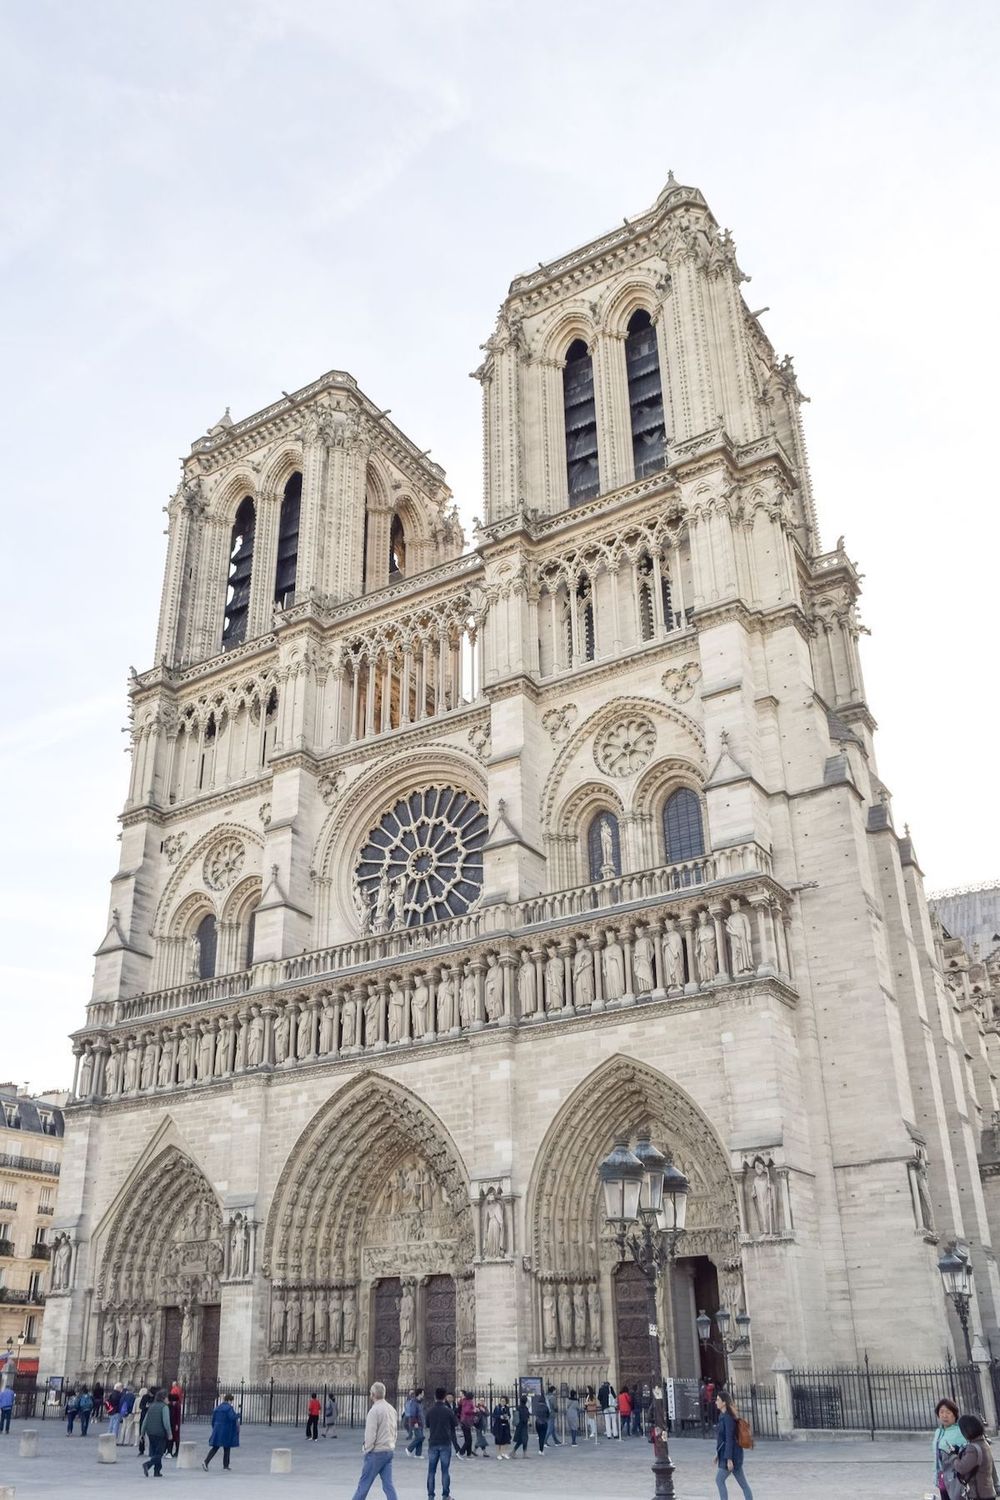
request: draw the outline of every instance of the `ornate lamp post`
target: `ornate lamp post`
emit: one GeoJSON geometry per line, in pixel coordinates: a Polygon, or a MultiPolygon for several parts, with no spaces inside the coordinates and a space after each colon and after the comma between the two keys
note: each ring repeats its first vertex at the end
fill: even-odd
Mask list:
{"type": "Polygon", "coordinates": [[[969,1319],[972,1291],[973,1274],[967,1251],[955,1243],[946,1248],[938,1263],[938,1269],[941,1274],[945,1293],[953,1303],[963,1331],[967,1362],[972,1363],[972,1354],[969,1330],[969,1319]]]}
{"type": "Polygon", "coordinates": [[[652,1371],[655,1500],[674,1500],[673,1472],[667,1441],[659,1331],[657,1325],[657,1288],[659,1279],[676,1255],[677,1245],[684,1232],[689,1183],[680,1171],[652,1143],[647,1129],[641,1132],[633,1152],[625,1139],[618,1140],[608,1157],[600,1164],[599,1174],[604,1194],[606,1219],[622,1257],[630,1255],[646,1279],[647,1290],[647,1311],[652,1371]]]}
{"type": "Polygon", "coordinates": [[[735,1321],[726,1306],[721,1306],[715,1311],[714,1320],[719,1337],[719,1343],[711,1339],[712,1319],[702,1310],[695,1321],[701,1344],[726,1357],[728,1373],[728,1360],[731,1355],[740,1349],[749,1347],[751,1318],[745,1311],[736,1314],[735,1321]],[[737,1332],[734,1336],[730,1336],[729,1329],[734,1320],[737,1332]]]}

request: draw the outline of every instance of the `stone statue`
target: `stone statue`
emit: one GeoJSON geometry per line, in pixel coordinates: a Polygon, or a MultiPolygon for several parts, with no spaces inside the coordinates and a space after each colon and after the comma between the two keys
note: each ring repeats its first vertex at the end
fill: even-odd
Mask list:
{"type": "Polygon", "coordinates": [[[127,1049],[125,1065],[124,1089],[125,1093],[133,1093],[138,1089],[140,1060],[137,1046],[132,1045],[127,1049]]]}
{"type": "Polygon", "coordinates": [[[128,1342],[129,1350],[133,1358],[139,1357],[141,1344],[141,1321],[138,1310],[135,1310],[129,1320],[128,1331],[128,1342]]]}
{"type": "Polygon", "coordinates": [[[392,899],[392,890],[387,868],[383,867],[376,894],[374,915],[372,927],[375,933],[380,934],[387,932],[389,924],[389,912],[392,899]]]}
{"type": "Polygon", "coordinates": [[[349,997],[345,1001],[342,1008],[342,1029],[341,1044],[344,1049],[352,1049],[355,1045],[356,1019],[356,1006],[353,998],[349,997]]]}
{"type": "Polygon", "coordinates": [[[487,970],[485,980],[485,1006],[487,1019],[492,1022],[500,1019],[503,1014],[503,976],[497,953],[490,953],[487,960],[487,970]]]}
{"type": "Polygon", "coordinates": [[[522,1017],[535,1014],[536,1010],[536,991],[534,965],[529,950],[522,950],[520,967],[518,971],[518,992],[519,1012],[522,1017]]]}
{"type": "Polygon", "coordinates": [[[200,1034],[197,1051],[197,1075],[200,1080],[211,1076],[214,1062],[214,1033],[210,1027],[205,1027],[200,1034]]]}
{"type": "Polygon", "coordinates": [[[485,1257],[493,1259],[503,1258],[505,1251],[505,1229],[503,1205],[500,1192],[492,1188],[488,1192],[484,1204],[483,1229],[483,1252],[485,1257]]]}
{"type": "Polygon", "coordinates": [[[563,1009],[564,997],[564,964],[556,949],[553,945],[547,951],[549,956],[545,965],[545,1005],[547,1013],[563,1009]]]}
{"type": "Polygon", "coordinates": [[[300,1320],[301,1316],[298,1298],[293,1293],[289,1298],[286,1313],[286,1346],[291,1351],[296,1351],[299,1346],[300,1320]]]}
{"type": "Polygon", "coordinates": [[[342,1346],[342,1321],[343,1299],[340,1289],[334,1289],[330,1296],[328,1306],[329,1320],[328,1343],[331,1351],[339,1351],[342,1346]]]}
{"type": "Polygon", "coordinates": [[[695,933],[695,948],[699,978],[701,983],[707,983],[718,976],[718,959],[715,933],[707,911],[702,910],[699,917],[699,924],[695,933]]]}
{"type": "Polygon", "coordinates": [[[625,973],[624,952],[615,932],[612,930],[607,933],[607,940],[603,955],[604,993],[607,1000],[620,999],[625,993],[625,973]]]}
{"type": "Polygon", "coordinates": [[[152,1041],[148,1041],[143,1051],[140,1079],[140,1087],[145,1090],[153,1086],[155,1074],[156,1060],[156,1044],[152,1041]]]}
{"type": "Polygon", "coordinates": [[[424,974],[416,973],[414,977],[414,986],[411,998],[411,1014],[412,1034],[415,1040],[421,1038],[427,1033],[427,1015],[430,996],[427,982],[424,974]]]}
{"type": "Polygon", "coordinates": [[[327,1055],[333,1050],[334,1034],[334,1020],[335,1016],[334,1003],[328,996],[323,1003],[319,1039],[319,1048],[321,1055],[327,1055]]]}
{"type": "Polygon", "coordinates": [[[250,1224],[245,1218],[242,1224],[240,1240],[239,1275],[244,1278],[250,1275],[251,1267],[252,1236],[250,1224]]]}
{"type": "Polygon", "coordinates": [[[633,965],[634,987],[638,994],[650,993],[655,987],[655,948],[648,928],[637,924],[633,952],[633,965]]]}
{"type": "Polygon", "coordinates": [[[357,1295],[354,1286],[347,1288],[344,1295],[343,1322],[343,1346],[346,1351],[354,1350],[357,1328],[357,1295]]]}
{"type": "Polygon", "coordinates": [[[725,920],[725,928],[729,941],[733,976],[754,972],[752,937],[750,920],[742,909],[738,900],[734,898],[730,902],[731,911],[725,920]]]}
{"type": "Polygon", "coordinates": [[[415,1301],[412,1281],[404,1281],[400,1303],[400,1346],[404,1349],[410,1349],[414,1347],[415,1339],[415,1301]]]}
{"type": "Polygon", "coordinates": [[[201,977],[200,969],[201,963],[201,940],[195,935],[190,938],[190,962],[189,979],[193,982],[198,982],[201,977]]]}
{"type": "Polygon", "coordinates": [[[270,1339],[271,1351],[278,1352],[283,1348],[284,1340],[284,1334],[285,1318],[283,1297],[279,1292],[275,1292],[272,1304],[270,1339]]]}
{"type": "Polygon", "coordinates": [[[407,891],[405,875],[401,874],[394,883],[392,889],[393,919],[393,928],[403,928],[406,923],[406,901],[407,891]]]}
{"type": "Polygon", "coordinates": [[[194,1321],[193,1308],[190,1303],[185,1303],[182,1313],[181,1349],[183,1353],[191,1351],[194,1345],[194,1321]]]}
{"type": "Polygon", "coordinates": [[[557,1344],[558,1336],[557,1325],[556,1296],[550,1284],[546,1284],[542,1291],[542,1322],[543,1346],[546,1351],[555,1351],[557,1344]]]}
{"type": "Polygon", "coordinates": [[[589,1285],[587,1295],[590,1344],[591,1351],[600,1351],[602,1344],[602,1333],[601,1329],[602,1319],[601,1297],[599,1285],[596,1281],[589,1285]]]}
{"type": "Polygon", "coordinates": [[[437,1028],[438,1034],[443,1034],[455,1028],[454,1001],[455,983],[448,969],[442,969],[437,994],[437,1028]]]}
{"type": "Polygon", "coordinates": [[[389,982],[388,1017],[388,1042],[393,1043],[399,1042],[403,1037],[405,1013],[405,995],[398,980],[392,978],[389,982]]]}
{"type": "Polygon", "coordinates": [[[53,1269],[52,1280],[54,1288],[58,1290],[66,1290],[69,1286],[70,1280],[71,1246],[69,1241],[65,1236],[60,1238],[53,1259],[53,1269]]]}
{"type": "Polygon", "coordinates": [[[774,1195],[773,1184],[769,1167],[761,1156],[754,1159],[749,1193],[753,1232],[762,1235],[774,1234],[774,1195]]]}
{"type": "Polygon", "coordinates": [[[560,1282],[558,1289],[558,1317],[560,1332],[560,1347],[565,1351],[570,1350],[573,1346],[572,1303],[569,1285],[565,1282],[560,1282]]]}
{"type": "Polygon", "coordinates": [[[668,918],[662,944],[663,954],[665,987],[669,990],[682,988],[684,984],[684,945],[682,936],[673,918],[668,918]]]}
{"type": "Polygon", "coordinates": [[[312,1043],[312,1014],[308,1007],[303,1007],[299,1013],[296,1037],[296,1051],[298,1059],[305,1059],[310,1055],[312,1043]]]}
{"type": "Polygon", "coordinates": [[[113,1358],[116,1352],[117,1338],[117,1321],[115,1316],[109,1309],[105,1311],[102,1329],[102,1356],[106,1359],[113,1358]]]}
{"type": "Polygon", "coordinates": [[[191,1044],[189,1030],[185,1027],[181,1033],[177,1051],[177,1083],[183,1083],[187,1081],[191,1066],[191,1044]]]}
{"type": "Polygon", "coordinates": [[[464,974],[461,985],[460,1004],[460,1021],[463,1029],[470,1029],[476,1017],[477,993],[477,976],[471,965],[467,965],[464,974]]]}
{"type": "Polygon", "coordinates": [[[573,1314],[573,1347],[582,1350],[586,1348],[587,1340],[586,1313],[586,1289],[582,1283],[575,1283],[572,1292],[573,1314]]]}
{"type": "Polygon", "coordinates": [[[78,1083],[78,1098],[85,1099],[90,1095],[93,1073],[93,1052],[89,1049],[84,1049],[82,1055],[78,1083]]]}
{"type": "Polygon", "coordinates": [[[595,988],[593,958],[591,951],[585,940],[578,940],[573,965],[574,1002],[577,1008],[588,1008],[593,1005],[595,997],[595,988]]]}
{"type": "Polygon", "coordinates": [[[264,1020],[258,1008],[254,1007],[252,1011],[248,1032],[246,1060],[246,1067],[251,1068],[259,1066],[263,1058],[264,1026],[264,1020]]]}
{"type": "Polygon", "coordinates": [[[601,855],[601,868],[600,872],[602,879],[613,879],[616,873],[614,851],[613,831],[610,819],[606,814],[601,820],[599,832],[601,855]]]}
{"type": "Polygon", "coordinates": [[[372,931],[372,908],[365,891],[361,886],[355,873],[352,878],[352,896],[359,915],[362,938],[370,935],[372,931]]]}
{"type": "Polygon", "coordinates": [[[365,1027],[364,1040],[366,1046],[371,1047],[380,1040],[380,1021],[381,999],[377,986],[369,983],[364,1006],[365,1027]]]}
{"type": "Polygon", "coordinates": [[[113,1048],[109,1053],[106,1066],[105,1087],[106,1096],[111,1096],[118,1093],[121,1079],[121,1062],[120,1053],[117,1048],[113,1048]]]}
{"type": "Polygon", "coordinates": [[[312,1291],[308,1289],[303,1300],[302,1321],[302,1346],[304,1350],[309,1350],[313,1347],[315,1324],[315,1305],[312,1291]]]}
{"type": "Polygon", "coordinates": [[[148,1310],[142,1315],[141,1324],[141,1345],[139,1353],[147,1358],[151,1358],[153,1353],[153,1336],[154,1320],[152,1315],[148,1310]]]}
{"type": "Polygon", "coordinates": [[[290,1031],[290,1020],[286,1006],[282,1006],[278,1009],[274,1025],[274,1052],[276,1063],[283,1063],[289,1055],[290,1031]]]}

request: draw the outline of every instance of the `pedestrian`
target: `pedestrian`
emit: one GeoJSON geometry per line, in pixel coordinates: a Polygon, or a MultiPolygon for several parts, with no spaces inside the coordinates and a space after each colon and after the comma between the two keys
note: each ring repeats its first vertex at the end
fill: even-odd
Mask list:
{"type": "Polygon", "coordinates": [[[465,1459],[472,1455],[472,1432],[476,1409],[475,1403],[469,1391],[463,1391],[458,1411],[458,1415],[464,1439],[464,1446],[462,1450],[462,1455],[465,1459]]]}
{"type": "Polygon", "coordinates": [[[631,1432],[632,1401],[630,1393],[627,1387],[623,1387],[618,1394],[617,1400],[621,1437],[629,1436],[631,1432]]]}
{"type": "Polygon", "coordinates": [[[0,1391],[0,1433],[10,1433],[10,1425],[15,1396],[13,1386],[7,1386],[0,1391]]]}
{"type": "MultiPolygon", "coordinates": [[[[134,1444],[138,1422],[137,1395],[127,1385],[122,1396],[120,1409],[122,1421],[119,1446],[130,1446],[134,1444]]],[[[143,1387],[139,1394],[141,1396],[146,1387],[143,1387]]]]}
{"type": "Polygon", "coordinates": [[[718,1410],[716,1404],[717,1389],[713,1380],[710,1378],[706,1380],[704,1393],[706,1425],[713,1426],[718,1416],[718,1410]]]}
{"type": "Polygon", "coordinates": [[[549,1405],[543,1392],[538,1392],[532,1399],[532,1416],[534,1420],[540,1455],[544,1455],[545,1444],[549,1423],[549,1405]]]}
{"type": "Polygon", "coordinates": [[[425,1427],[425,1418],[422,1388],[418,1388],[411,1393],[411,1400],[407,1403],[411,1408],[409,1423],[410,1439],[404,1452],[409,1456],[422,1457],[425,1427]]]}
{"type": "Polygon", "coordinates": [[[109,1418],[109,1431],[115,1438],[117,1447],[118,1443],[118,1436],[122,1422],[121,1403],[124,1388],[122,1383],[118,1382],[114,1386],[107,1399],[106,1408],[109,1418]]]}
{"type": "Polygon", "coordinates": [[[967,1484],[966,1494],[969,1500],[992,1500],[996,1493],[993,1481],[993,1458],[982,1420],[974,1414],[964,1414],[959,1419],[958,1425],[965,1441],[965,1446],[953,1459],[953,1473],[967,1484]]]}
{"type": "Polygon", "coordinates": [[[488,1456],[488,1444],[487,1437],[488,1415],[485,1403],[480,1399],[476,1404],[473,1426],[475,1433],[475,1447],[477,1454],[481,1453],[484,1458],[488,1456]]]}
{"type": "Polygon", "coordinates": [[[572,1446],[577,1446],[577,1439],[580,1428],[580,1404],[576,1390],[571,1388],[566,1408],[566,1420],[572,1446]]]}
{"type": "Polygon", "coordinates": [[[463,1449],[459,1441],[459,1404],[456,1400],[453,1393],[449,1392],[446,1395],[446,1403],[451,1407],[456,1419],[456,1423],[452,1431],[452,1443],[454,1452],[459,1455],[462,1453],[463,1449]]]}
{"type": "Polygon", "coordinates": [[[371,1404],[367,1415],[363,1445],[363,1465],[353,1500],[365,1500],[376,1477],[380,1478],[386,1500],[398,1500],[392,1477],[392,1463],[398,1428],[397,1410],[385,1399],[386,1387],[381,1381],[375,1381],[370,1388],[371,1404]]]}
{"type": "Polygon", "coordinates": [[[716,1467],[716,1482],[721,1500],[727,1500],[727,1483],[730,1475],[734,1477],[746,1500],[753,1500],[752,1492],[743,1472],[744,1448],[741,1442],[741,1424],[745,1435],[749,1439],[749,1427],[741,1417],[728,1392],[721,1390],[717,1392],[715,1404],[719,1414],[716,1428],[717,1444],[716,1467]]]}
{"type": "Polygon", "coordinates": [[[527,1449],[530,1415],[527,1395],[521,1395],[516,1409],[513,1452],[512,1456],[516,1456],[518,1449],[522,1449],[524,1457],[527,1458],[527,1449]]]}
{"type": "Polygon", "coordinates": [[[500,1397],[491,1416],[491,1426],[498,1460],[509,1459],[510,1455],[505,1451],[511,1441],[511,1415],[509,1405],[504,1397],[500,1397]]]}
{"type": "Polygon", "coordinates": [[[938,1403],[936,1409],[937,1426],[933,1441],[935,1469],[935,1488],[944,1500],[948,1500],[946,1466],[949,1471],[956,1451],[966,1447],[966,1440],[959,1425],[959,1410],[952,1398],[942,1398],[938,1403]]]}
{"type": "Polygon", "coordinates": [[[80,1422],[80,1434],[83,1439],[87,1436],[90,1422],[95,1406],[93,1394],[85,1389],[81,1393],[78,1399],[78,1406],[80,1422]]]}
{"type": "Polygon", "coordinates": [[[179,1452],[182,1412],[183,1393],[176,1379],[170,1387],[167,1403],[170,1417],[171,1435],[169,1451],[172,1456],[177,1457],[179,1452]]]}
{"type": "Polygon", "coordinates": [[[558,1400],[554,1385],[547,1386],[547,1403],[549,1410],[549,1425],[547,1437],[547,1444],[561,1445],[562,1441],[557,1432],[558,1400]]]}
{"type": "Polygon", "coordinates": [[[92,1415],[96,1415],[96,1419],[99,1425],[104,1413],[104,1388],[103,1383],[99,1381],[95,1381],[91,1389],[92,1405],[91,1411],[92,1415]]]}
{"type": "Polygon", "coordinates": [[[78,1398],[75,1387],[71,1386],[66,1390],[65,1403],[66,1427],[67,1435],[72,1436],[75,1421],[79,1411],[78,1398]]]}
{"type": "Polygon", "coordinates": [[[586,1436],[588,1440],[592,1439],[596,1442],[598,1438],[598,1415],[600,1408],[593,1386],[588,1386],[584,1404],[584,1413],[586,1425],[586,1436]]]}
{"type": "Polygon", "coordinates": [[[140,1425],[140,1435],[149,1445],[149,1458],[141,1465],[146,1478],[152,1468],[155,1477],[162,1477],[162,1460],[172,1439],[172,1430],[170,1409],[161,1391],[155,1391],[140,1425]]]}
{"type": "Polygon", "coordinates": [[[337,1400],[334,1394],[331,1392],[327,1394],[324,1411],[323,1438],[331,1437],[336,1440],[338,1435],[334,1429],[336,1425],[338,1412],[337,1400]]]}
{"type": "Polygon", "coordinates": [[[307,1407],[307,1419],[305,1435],[306,1440],[318,1440],[319,1419],[321,1412],[321,1405],[317,1392],[313,1391],[310,1395],[307,1407]]]}
{"type": "Polygon", "coordinates": [[[446,1400],[446,1392],[442,1386],[435,1389],[435,1401],[426,1409],[425,1420],[428,1448],[427,1492],[429,1500],[433,1500],[435,1489],[435,1476],[439,1465],[441,1470],[442,1496],[447,1500],[450,1495],[450,1466],[457,1423],[457,1417],[452,1405],[446,1400]]]}
{"type": "Polygon", "coordinates": [[[609,1379],[604,1379],[598,1391],[598,1399],[604,1415],[604,1432],[607,1439],[619,1438],[617,1400],[617,1394],[609,1379]]]}
{"type": "Polygon", "coordinates": [[[633,1435],[641,1435],[643,1430],[643,1404],[642,1395],[634,1384],[630,1389],[631,1405],[631,1431],[633,1435]]]}
{"type": "Polygon", "coordinates": [[[147,1410],[153,1399],[154,1395],[154,1389],[144,1387],[138,1402],[138,1430],[139,1434],[138,1449],[138,1456],[143,1456],[145,1452],[145,1441],[142,1435],[142,1422],[147,1410]]]}
{"type": "Polygon", "coordinates": [[[229,1470],[231,1449],[240,1445],[240,1419],[233,1405],[232,1393],[224,1395],[213,1411],[209,1448],[202,1465],[203,1469],[207,1471],[212,1460],[221,1447],[223,1453],[223,1470],[229,1470]]]}

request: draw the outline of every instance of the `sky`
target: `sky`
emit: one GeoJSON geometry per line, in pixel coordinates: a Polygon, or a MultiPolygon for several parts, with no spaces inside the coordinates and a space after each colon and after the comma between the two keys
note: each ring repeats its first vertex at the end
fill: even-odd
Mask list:
{"type": "Polygon", "coordinates": [[[95,0],[0,0],[0,302],[6,627],[0,634],[0,766],[5,834],[0,870],[0,1077],[52,1089],[72,1079],[67,1033],[82,1022],[118,852],[116,821],[126,792],[126,670],[151,665],[165,542],[162,508],[178,482],[178,456],[229,407],[237,420],[331,368],[346,369],[445,470],[467,525],[482,510],[479,387],[469,379],[511,278],[651,206],[669,173],[703,190],[719,222],[733,230],[750,300],[779,353],[795,356],[824,546],[842,535],[864,574],[865,676],[897,828],[909,823],[930,890],[1000,877],[995,767],[997,506],[992,447],[998,412],[998,88],[1000,9],[995,3],[645,3],[322,0],[171,0],[170,6],[95,0]]]}

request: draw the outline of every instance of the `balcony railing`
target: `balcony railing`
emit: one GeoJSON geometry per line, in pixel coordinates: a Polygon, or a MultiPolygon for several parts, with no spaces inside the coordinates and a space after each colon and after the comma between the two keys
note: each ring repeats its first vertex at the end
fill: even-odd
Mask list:
{"type": "Polygon", "coordinates": [[[11,1240],[4,1238],[0,1240],[0,1257],[13,1257],[15,1253],[14,1244],[11,1240]]]}
{"type": "Polygon", "coordinates": [[[28,1157],[0,1154],[0,1168],[28,1173],[43,1174],[53,1176],[60,1176],[60,1167],[59,1163],[28,1157]]]}
{"type": "Polygon", "coordinates": [[[47,1244],[39,1242],[35,1242],[31,1247],[30,1258],[36,1260],[43,1260],[48,1261],[51,1257],[51,1247],[47,1244]]]}
{"type": "Polygon", "coordinates": [[[18,1205],[16,1200],[0,1200],[0,1212],[16,1212],[18,1205]]]}
{"type": "MultiPolygon", "coordinates": [[[[37,1208],[37,1213],[40,1215],[50,1216],[54,1215],[54,1206],[50,1205],[44,1205],[40,1204],[37,1208]]],[[[0,1208],[4,1207],[0,1204],[0,1208]]]]}
{"type": "Polygon", "coordinates": [[[5,1287],[0,1286],[0,1304],[5,1303],[40,1307],[44,1305],[46,1293],[29,1289],[5,1287]]]}

